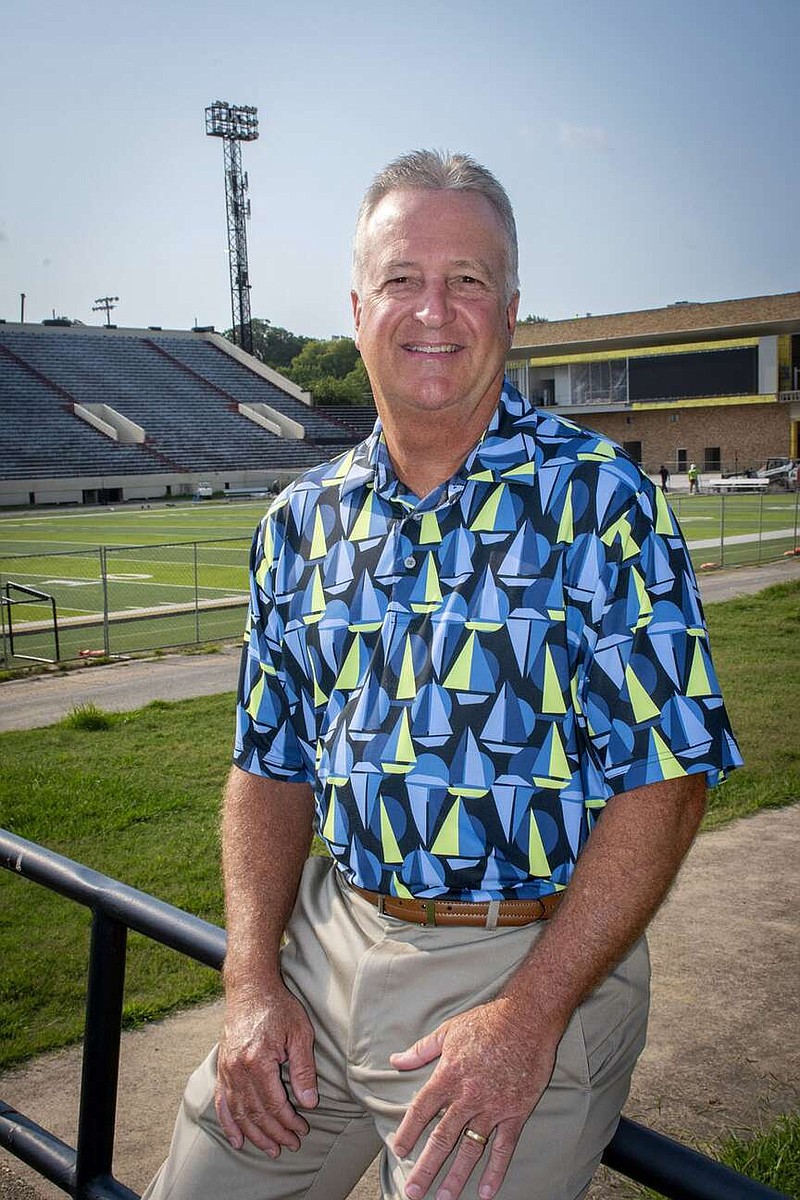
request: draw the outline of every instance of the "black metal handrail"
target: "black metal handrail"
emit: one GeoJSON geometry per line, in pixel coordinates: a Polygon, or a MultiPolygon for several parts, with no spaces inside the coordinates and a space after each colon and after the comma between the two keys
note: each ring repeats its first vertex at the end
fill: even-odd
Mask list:
{"type": "MultiPolygon", "coordinates": [[[[226,935],[221,928],[14,834],[0,828],[0,866],[92,909],[92,920],[77,1147],[72,1147],[0,1099],[0,1145],[77,1200],[139,1200],[137,1194],[114,1178],[112,1170],[127,932],[129,928],[219,971],[225,955],[226,935]]],[[[654,1189],[670,1200],[791,1200],[784,1196],[669,1138],[623,1117],[602,1159],[612,1169],[654,1189]]]]}

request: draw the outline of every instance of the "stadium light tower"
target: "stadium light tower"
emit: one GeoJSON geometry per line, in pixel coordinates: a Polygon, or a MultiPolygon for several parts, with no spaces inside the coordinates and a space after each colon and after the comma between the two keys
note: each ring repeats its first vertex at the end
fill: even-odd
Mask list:
{"type": "Polygon", "coordinates": [[[253,350],[246,230],[246,222],[250,215],[250,204],[246,197],[248,186],[247,174],[242,170],[241,141],[255,141],[258,137],[257,108],[250,106],[233,106],[224,101],[217,101],[205,109],[207,135],[223,139],[228,241],[233,333],[234,341],[251,354],[253,350]]]}

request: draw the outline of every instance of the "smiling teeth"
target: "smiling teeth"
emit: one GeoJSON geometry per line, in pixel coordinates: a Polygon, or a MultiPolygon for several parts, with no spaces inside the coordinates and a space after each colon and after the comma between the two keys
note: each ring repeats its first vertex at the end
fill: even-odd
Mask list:
{"type": "Polygon", "coordinates": [[[454,344],[444,345],[430,345],[425,344],[421,345],[410,345],[409,349],[416,352],[420,352],[428,354],[451,353],[457,350],[458,346],[454,344]]]}

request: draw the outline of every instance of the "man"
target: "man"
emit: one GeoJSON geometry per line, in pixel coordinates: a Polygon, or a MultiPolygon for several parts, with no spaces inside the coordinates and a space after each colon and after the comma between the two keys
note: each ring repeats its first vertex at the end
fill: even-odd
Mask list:
{"type": "Polygon", "coordinates": [[[308,472],[277,498],[253,541],[251,610],[243,656],[236,754],[223,817],[223,863],[227,899],[226,1018],[220,1045],[189,1082],[168,1161],[147,1195],[151,1200],[344,1198],[379,1150],[384,1197],[549,1199],[581,1196],[614,1130],[645,1035],[648,971],[643,931],[669,886],[702,818],[706,785],[740,763],[711,665],[696,586],[683,542],[662,495],[614,445],[555,416],[536,412],[503,378],[518,305],[516,235],[509,200],[493,176],[466,157],[417,152],[393,162],[368,189],[357,224],[352,298],[357,337],[381,418],[369,440],[339,460],[308,472]],[[332,857],[306,860],[315,826],[332,857]]]}

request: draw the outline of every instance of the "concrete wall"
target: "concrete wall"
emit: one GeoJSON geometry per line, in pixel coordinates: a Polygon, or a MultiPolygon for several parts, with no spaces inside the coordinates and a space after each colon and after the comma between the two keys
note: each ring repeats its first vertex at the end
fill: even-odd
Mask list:
{"type": "Polygon", "coordinates": [[[81,505],[84,501],[84,492],[105,492],[121,489],[122,502],[192,497],[199,482],[209,483],[216,492],[222,493],[239,489],[269,490],[276,479],[281,487],[296,477],[297,471],[278,471],[273,469],[261,471],[229,471],[217,473],[169,473],[129,476],[89,476],[66,479],[42,478],[31,480],[0,480],[0,507],[67,505],[81,505]]]}

